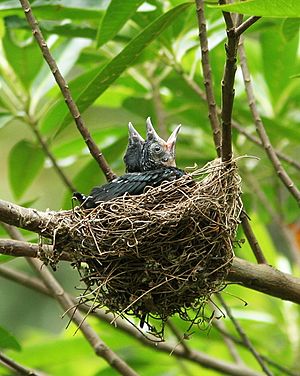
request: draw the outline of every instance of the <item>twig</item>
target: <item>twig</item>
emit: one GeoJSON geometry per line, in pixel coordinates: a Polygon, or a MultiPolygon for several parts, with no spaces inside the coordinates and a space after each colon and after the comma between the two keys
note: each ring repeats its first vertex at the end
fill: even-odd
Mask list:
{"type": "MultiPolygon", "coordinates": [[[[181,67],[176,64],[172,63],[168,61],[167,63],[172,65],[175,72],[181,76],[186,83],[202,100],[206,102],[207,100],[205,92],[203,92],[197,83],[183,71],[181,67]]],[[[239,123],[236,120],[232,119],[232,127],[236,129],[240,133],[244,135],[247,139],[259,146],[263,148],[263,145],[259,138],[253,135],[249,132],[239,123]]],[[[299,170],[300,170],[300,163],[283,153],[275,149],[274,151],[279,158],[299,170]]],[[[221,113],[221,109],[216,105],[217,113],[219,116],[221,113]]]]}
{"type": "Polygon", "coordinates": [[[276,224],[278,231],[284,240],[284,241],[288,246],[287,252],[290,258],[296,263],[300,266],[300,255],[297,248],[293,242],[289,233],[286,225],[280,216],[275,210],[270,203],[267,197],[261,188],[260,189],[259,183],[252,174],[247,174],[244,177],[248,182],[251,189],[254,194],[259,200],[266,210],[272,220],[273,223],[276,224]]]}
{"type": "MultiPolygon", "coordinates": [[[[264,264],[257,265],[235,257],[233,260],[233,264],[226,280],[242,284],[245,287],[285,300],[291,301],[300,304],[300,279],[271,267],[271,266],[264,264]]],[[[5,251],[4,254],[9,254],[15,256],[24,256],[33,258],[37,256],[37,246],[31,243],[27,243],[23,241],[16,243],[16,250],[14,253],[14,244],[11,240],[9,251],[5,251]],[[24,253],[21,253],[22,248],[24,253]]],[[[50,253],[52,253],[51,246],[47,246],[50,253]]],[[[2,224],[6,228],[7,228],[7,224],[2,224]]],[[[65,259],[67,255],[62,254],[65,259]]]]}
{"type": "Polygon", "coordinates": [[[76,189],[72,182],[71,182],[62,170],[58,164],[54,156],[51,152],[47,144],[40,133],[37,127],[35,122],[32,121],[28,115],[27,119],[30,126],[43,150],[45,154],[50,160],[54,169],[65,185],[71,192],[72,193],[76,191],[76,189]]]}
{"type": "Polygon", "coordinates": [[[42,376],[42,373],[39,372],[28,368],[18,363],[7,356],[1,352],[0,353],[0,362],[10,370],[17,372],[17,375],[30,376],[42,376]]]}
{"type": "MultiPolygon", "coordinates": [[[[25,241],[22,241],[10,239],[0,239],[0,253],[6,255],[17,257],[24,257],[39,258],[41,255],[41,251],[50,257],[54,256],[53,250],[53,246],[45,244],[44,245],[40,245],[33,243],[29,243],[25,241]]],[[[72,262],[72,257],[68,253],[63,252],[59,254],[59,259],[63,261],[67,261],[72,262]]]]}
{"type": "Polygon", "coordinates": [[[214,327],[221,333],[225,343],[234,361],[238,364],[244,364],[244,363],[237,350],[234,342],[231,338],[225,335],[224,334],[225,330],[225,326],[223,321],[222,320],[214,319],[213,322],[212,321],[214,327]]]}
{"type": "Polygon", "coordinates": [[[206,22],[204,14],[204,0],[195,0],[196,6],[198,24],[199,32],[199,36],[202,58],[202,67],[203,71],[204,83],[206,94],[206,99],[208,106],[209,114],[209,118],[213,135],[214,142],[218,157],[221,156],[221,136],[220,123],[217,110],[216,103],[213,90],[213,83],[210,64],[209,59],[209,53],[207,35],[206,26],[206,22]]]}
{"type": "MultiPolygon", "coordinates": [[[[106,360],[109,365],[117,370],[121,374],[127,376],[137,376],[137,373],[102,341],[97,334],[87,322],[74,305],[68,294],[64,291],[62,287],[40,260],[34,259],[27,259],[29,263],[39,275],[51,293],[66,312],[70,318],[79,328],[94,350],[96,355],[106,360]]],[[[24,241],[23,237],[17,229],[11,226],[5,226],[5,227],[10,236],[16,240],[24,241]]]]}
{"type": "Polygon", "coordinates": [[[245,52],[242,40],[239,46],[239,53],[244,82],[249,104],[250,109],[255,123],[257,132],[261,141],[270,160],[279,178],[289,191],[296,200],[300,207],[300,192],[292,180],[283,167],[273,148],[273,147],[267,134],[257,108],[253,89],[252,85],[245,52]]]}
{"type": "Polygon", "coordinates": [[[178,344],[180,344],[186,353],[189,353],[191,350],[187,344],[185,339],[183,335],[181,335],[181,334],[175,325],[171,320],[172,319],[168,319],[167,324],[172,332],[174,334],[178,341],[178,344]]]}
{"type": "MultiPolygon", "coordinates": [[[[241,346],[246,347],[245,343],[240,339],[231,334],[221,326],[217,325],[214,325],[217,323],[217,319],[213,321],[213,325],[226,339],[226,337],[236,344],[241,346]]],[[[266,356],[262,354],[259,354],[261,358],[265,361],[270,365],[276,368],[282,372],[290,376],[299,376],[299,375],[288,369],[280,364],[277,363],[273,360],[266,356]]]]}
{"type": "MultiPolygon", "coordinates": [[[[249,140],[261,147],[264,147],[262,141],[261,143],[260,139],[251,134],[243,128],[241,124],[240,124],[234,120],[232,120],[232,125],[238,132],[242,134],[249,140]]],[[[300,163],[283,153],[278,150],[274,149],[275,154],[276,152],[277,157],[286,162],[295,168],[299,170],[300,170],[300,163]]]]}
{"type": "Polygon", "coordinates": [[[258,16],[252,16],[247,19],[247,20],[242,23],[237,27],[236,26],[235,32],[236,36],[239,36],[257,21],[262,17],[258,16]]]}
{"type": "Polygon", "coordinates": [[[245,212],[242,212],[240,217],[243,230],[246,237],[251,248],[256,259],[259,264],[267,264],[267,261],[260,246],[256,237],[249,222],[249,220],[245,212]]]}
{"type": "Polygon", "coordinates": [[[239,323],[235,318],[232,313],[231,310],[224,300],[221,294],[216,294],[218,298],[223,306],[227,314],[234,326],[241,338],[244,343],[249,350],[253,355],[257,361],[260,365],[263,371],[269,376],[273,376],[272,372],[268,368],[258,352],[256,350],[242,328],[239,323]]]}
{"type": "MultiPolygon", "coordinates": [[[[235,29],[232,18],[230,13],[226,12],[222,12],[226,23],[227,40],[227,44],[225,45],[226,57],[225,65],[222,82],[222,104],[221,108],[222,130],[222,161],[231,161],[232,157],[232,129],[231,122],[234,98],[235,93],[234,86],[235,75],[237,67],[236,60],[239,37],[235,33],[235,29]]],[[[226,0],[221,0],[220,4],[226,3],[226,0]]]]}
{"type": "Polygon", "coordinates": [[[49,67],[62,93],[71,114],[76,124],[77,128],[81,134],[91,154],[97,162],[99,166],[104,173],[108,181],[112,180],[116,177],[110,168],[102,153],[93,140],[88,130],[85,126],[77,106],[73,99],[69,88],[56,63],[51,54],[49,49],[31,9],[30,4],[28,0],[20,0],[23,9],[27,20],[32,30],[34,36],[42,52],[43,56],[49,67]]]}
{"type": "Polygon", "coordinates": [[[166,128],[165,123],[165,115],[162,104],[160,91],[159,84],[158,80],[154,77],[150,77],[152,78],[149,78],[151,84],[152,90],[152,95],[153,103],[157,121],[157,127],[159,131],[163,138],[166,138],[167,136],[166,128]]]}

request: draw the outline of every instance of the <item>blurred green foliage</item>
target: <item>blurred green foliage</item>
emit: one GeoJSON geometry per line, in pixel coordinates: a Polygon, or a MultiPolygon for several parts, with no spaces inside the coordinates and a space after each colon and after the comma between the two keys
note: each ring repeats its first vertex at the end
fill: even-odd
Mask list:
{"type": "MultiPolygon", "coordinates": [[[[122,157],[127,143],[127,122],[132,121],[141,134],[145,134],[145,118],[151,115],[154,125],[158,119],[157,100],[160,101],[164,123],[159,132],[166,135],[180,122],[182,126],[177,148],[177,165],[182,168],[196,164],[200,166],[216,157],[205,103],[189,85],[191,81],[203,89],[197,23],[193,4],[177,0],[159,0],[122,2],[117,0],[96,2],[79,0],[53,1],[32,1],[32,7],[58,65],[68,82],[90,132],[117,174],[124,172],[122,157]]],[[[53,168],[36,137],[36,131],[44,138],[62,170],[80,191],[88,192],[94,185],[104,183],[104,178],[67,113],[64,101],[26,23],[18,1],[0,1],[0,152],[1,174],[0,197],[23,205],[29,204],[38,209],[66,209],[71,207],[71,195],[53,168]]],[[[0,348],[11,349],[7,354],[23,364],[42,370],[50,375],[113,375],[114,371],[102,360],[93,356],[92,350],[72,325],[67,329],[56,303],[1,278],[0,301],[0,348]]],[[[245,33],[245,45],[258,106],[273,147],[299,162],[300,148],[299,22],[293,19],[261,19],[245,33]]],[[[241,158],[238,163],[243,180],[244,202],[254,230],[269,262],[284,271],[299,273],[295,260],[300,250],[294,239],[299,217],[298,207],[278,178],[263,149],[234,130],[233,139],[236,156],[254,156],[260,158],[241,158]]],[[[224,292],[224,297],[259,352],[291,369],[300,369],[299,310],[296,306],[231,284],[224,292]]],[[[199,370],[199,366],[142,346],[135,340],[104,323],[89,319],[104,340],[142,375],[214,375],[219,373],[211,370],[199,370]]],[[[226,35],[221,11],[207,7],[208,32],[216,100],[220,103],[220,87],[225,59],[224,46],[226,35]]],[[[209,331],[195,330],[187,344],[214,357],[231,361],[231,357],[221,335],[213,328],[209,331]]],[[[256,135],[239,69],[236,78],[236,94],[233,117],[250,135],[256,135]]],[[[75,295],[79,279],[74,270],[63,264],[56,274],[66,288],[75,295]]],[[[239,348],[241,356],[249,368],[260,370],[249,351],[239,348]]],[[[0,255],[0,263],[23,270],[23,261],[0,255]]],[[[236,254],[251,261],[255,260],[247,243],[236,249],[236,254]]],[[[289,164],[282,162],[296,185],[300,186],[299,171],[289,164]]],[[[174,321],[183,334],[188,326],[174,317],[174,321]]],[[[235,333],[232,325],[227,318],[225,322],[228,332],[235,333]]],[[[176,347],[177,340],[167,331],[167,335],[176,347]]],[[[34,235],[23,232],[28,239],[38,241],[34,235]]],[[[7,375],[7,371],[0,366],[0,374],[7,375]]],[[[7,236],[0,228],[1,237],[7,236]]]]}

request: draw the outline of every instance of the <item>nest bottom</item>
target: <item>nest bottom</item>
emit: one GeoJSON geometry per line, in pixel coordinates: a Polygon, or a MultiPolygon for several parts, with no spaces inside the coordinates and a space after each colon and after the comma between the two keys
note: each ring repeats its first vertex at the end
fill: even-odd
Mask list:
{"type": "Polygon", "coordinates": [[[241,209],[240,197],[240,180],[234,163],[229,165],[217,160],[201,169],[173,182],[167,182],[156,188],[151,188],[139,196],[126,196],[102,203],[93,210],[84,210],[79,207],[61,217],[60,222],[61,230],[68,228],[67,235],[57,236],[56,241],[59,249],[73,254],[88,291],[81,296],[83,301],[91,300],[94,306],[104,306],[118,315],[133,315],[149,324],[150,330],[158,332],[148,322],[151,317],[163,322],[176,313],[184,320],[189,320],[189,309],[194,308],[199,312],[212,293],[220,290],[230,267],[233,256],[233,243],[241,209]]]}

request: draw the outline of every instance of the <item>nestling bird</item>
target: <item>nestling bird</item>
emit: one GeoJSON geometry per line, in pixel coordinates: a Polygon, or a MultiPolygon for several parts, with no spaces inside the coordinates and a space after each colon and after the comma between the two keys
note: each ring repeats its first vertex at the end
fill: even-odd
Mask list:
{"type": "Polygon", "coordinates": [[[175,149],[177,136],[180,129],[181,125],[178,125],[166,141],[159,137],[154,128],[149,116],[146,121],[147,136],[145,141],[135,129],[131,123],[128,124],[129,135],[128,146],[124,158],[126,168],[126,172],[141,172],[166,167],[176,167],[175,154],[175,149]]]}
{"type": "Polygon", "coordinates": [[[124,158],[127,173],[102,186],[98,186],[93,188],[89,196],[86,196],[78,192],[74,193],[73,197],[77,199],[85,209],[96,207],[101,202],[110,200],[114,198],[122,196],[126,193],[133,195],[141,194],[147,186],[156,187],[165,181],[172,181],[182,177],[185,173],[176,167],[175,156],[176,139],[181,125],[177,126],[166,142],[159,137],[152,124],[149,117],[146,122],[147,133],[146,142],[129,122],[129,143],[124,158]]]}

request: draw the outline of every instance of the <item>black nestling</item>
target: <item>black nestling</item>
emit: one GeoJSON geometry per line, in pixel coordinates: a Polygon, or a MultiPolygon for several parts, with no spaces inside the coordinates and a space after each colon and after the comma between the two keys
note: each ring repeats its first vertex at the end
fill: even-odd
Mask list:
{"type": "Polygon", "coordinates": [[[165,141],[159,137],[154,128],[149,116],[146,121],[147,136],[145,141],[135,129],[130,121],[128,125],[129,134],[128,145],[124,158],[126,168],[126,172],[139,172],[168,167],[176,167],[175,156],[175,148],[177,136],[181,126],[177,126],[170,136],[167,141],[165,141]]]}
{"type": "Polygon", "coordinates": [[[181,178],[185,173],[181,170],[176,168],[175,155],[175,151],[176,139],[181,125],[178,125],[166,142],[158,136],[152,125],[150,118],[146,120],[147,133],[147,137],[145,142],[130,122],[128,126],[129,130],[129,143],[124,158],[127,173],[102,186],[98,186],[93,188],[89,196],[86,196],[78,192],[74,193],[73,197],[77,199],[85,209],[96,207],[100,202],[123,196],[126,193],[133,195],[143,194],[145,187],[156,187],[165,181],[171,181],[181,178]]]}
{"type": "Polygon", "coordinates": [[[169,167],[176,167],[175,154],[175,149],[177,136],[180,129],[181,125],[177,126],[170,136],[167,141],[165,141],[159,137],[154,128],[151,122],[150,116],[146,121],[147,137],[142,150],[141,171],[147,171],[160,168],[169,167]]]}

